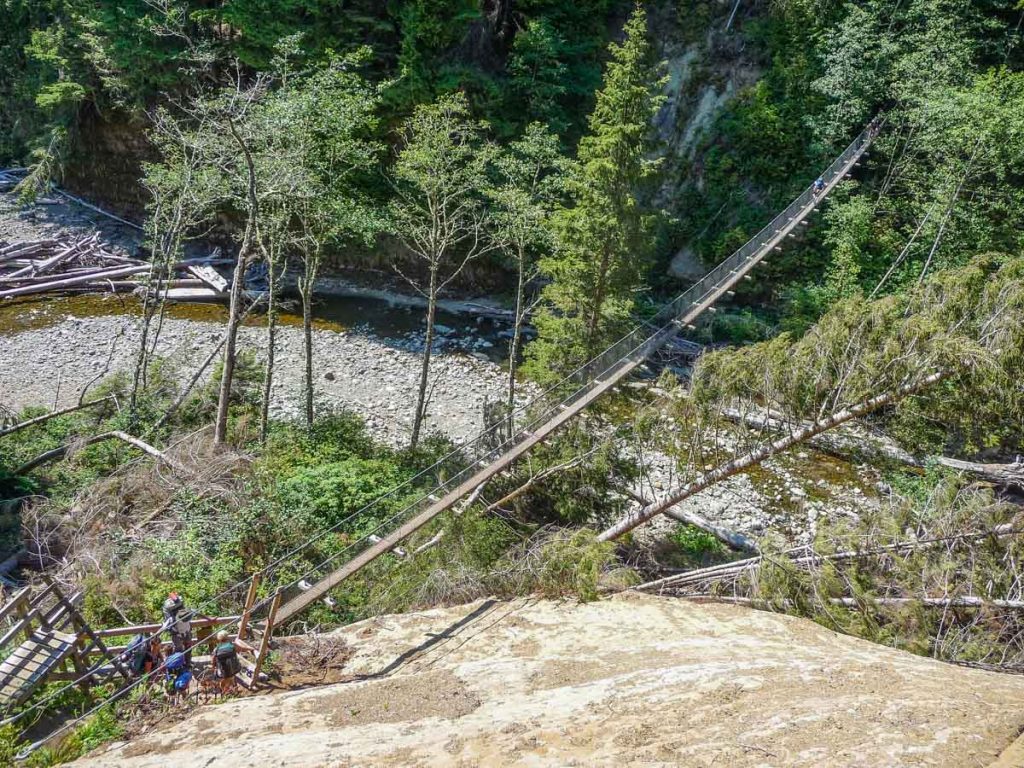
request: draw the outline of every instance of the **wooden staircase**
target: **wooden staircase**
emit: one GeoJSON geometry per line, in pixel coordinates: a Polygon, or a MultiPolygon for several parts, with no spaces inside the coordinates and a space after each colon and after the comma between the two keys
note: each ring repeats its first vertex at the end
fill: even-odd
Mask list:
{"type": "Polygon", "coordinates": [[[0,709],[8,709],[22,703],[45,681],[51,679],[80,679],[83,687],[114,674],[120,674],[127,682],[129,673],[82,617],[78,609],[83,597],[81,591],[66,598],[52,580],[44,590],[30,598],[30,588],[20,589],[0,610],[0,624],[14,620],[0,639],[0,648],[9,647],[20,635],[24,638],[0,664],[0,709]],[[98,654],[107,658],[110,662],[87,676],[90,669],[89,657],[98,654]]]}

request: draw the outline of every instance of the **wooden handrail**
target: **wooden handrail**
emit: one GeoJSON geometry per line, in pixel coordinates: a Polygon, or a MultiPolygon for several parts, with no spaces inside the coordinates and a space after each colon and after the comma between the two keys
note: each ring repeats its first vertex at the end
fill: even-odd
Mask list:
{"type": "MultiPolygon", "coordinates": [[[[163,623],[141,625],[99,630],[95,630],[95,634],[101,638],[141,634],[150,635],[162,629],[163,623]]],[[[241,618],[237,615],[222,617],[206,617],[191,619],[191,625],[193,629],[202,627],[215,626],[223,624],[231,624],[241,618]]]]}
{"type": "Polygon", "coordinates": [[[27,612],[24,616],[12,625],[3,636],[0,636],[0,647],[8,645],[16,635],[30,628],[33,619],[39,620],[42,618],[35,607],[27,612]]]}
{"type": "Polygon", "coordinates": [[[16,610],[19,603],[26,601],[31,589],[30,587],[24,587],[13,595],[11,599],[0,608],[0,622],[4,621],[16,610]]]}

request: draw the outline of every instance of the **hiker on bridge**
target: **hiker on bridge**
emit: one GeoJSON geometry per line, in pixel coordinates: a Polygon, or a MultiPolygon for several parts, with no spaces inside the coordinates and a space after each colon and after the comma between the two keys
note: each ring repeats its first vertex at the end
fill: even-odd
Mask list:
{"type": "Polygon", "coordinates": [[[215,678],[218,682],[219,691],[221,695],[227,695],[233,691],[236,685],[236,677],[242,668],[238,653],[240,651],[255,653],[255,649],[250,645],[240,638],[231,639],[227,631],[221,629],[216,636],[217,644],[213,653],[213,658],[215,678]]]}
{"type": "Polygon", "coordinates": [[[184,602],[179,593],[171,591],[163,605],[164,626],[169,633],[174,652],[183,654],[187,665],[191,667],[191,649],[192,643],[191,620],[193,612],[185,609],[184,602]]]}
{"type": "Polygon", "coordinates": [[[822,177],[819,176],[813,183],[813,194],[816,196],[821,194],[825,189],[825,183],[822,177]]]}

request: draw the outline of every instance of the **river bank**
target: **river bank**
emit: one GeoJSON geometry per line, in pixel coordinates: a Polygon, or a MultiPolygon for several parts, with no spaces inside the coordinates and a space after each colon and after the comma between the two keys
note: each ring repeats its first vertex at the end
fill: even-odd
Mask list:
{"type": "MultiPolygon", "coordinates": [[[[365,418],[373,437],[395,446],[409,440],[423,337],[418,298],[375,286],[364,286],[342,275],[325,275],[318,283],[314,348],[316,397],[320,408],[347,408],[365,418]]],[[[84,389],[95,385],[102,376],[130,369],[139,337],[136,302],[129,296],[80,296],[0,304],[0,403],[9,408],[64,406],[76,402],[84,389]]],[[[483,428],[483,403],[503,399],[505,377],[500,364],[506,352],[508,331],[502,320],[508,313],[489,299],[445,299],[439,316],[429,428],[460,443],[483,428]]],[[[131,256],[142,255],[143,232],[62,198],[25,208],[12,195],[0,196],[0,240],[11,242],[57,236],[80,237],[99,231],[101,240],[131,256]]],[[[178,305],[169,309],[157,351],[183,378],[198,366],[221,337],[226,312],[222,306],[178,305]]],[[[284,314],[277,349],[277,367],[271,409],[276,418],[298,418],[301,409],[303,372],[300,318],[284,314]]],[[[242,330],[241,343],[263,359],[267,346],[261,317],[242,330]]]]}
{"type": "MultiPolygon", "coordinates": [[[[56,322],[35,328],[27,321],[25,330],[5,329],[0,338],[0,403],[15,410],[29,406],[59,407],[76,403],[85,388],[94,386],[104,375],[130,370],[139,342],[139,325],[133,317],[116,315],[85,317],[68,314],[56,322]]],[[[320,327],[314,330],[315,391],[319,408],[346,408],[365,418],[372,435],[383,442],[398,446],[409,439],[416,396],[420,355],[405,341],[384,339],[361,331],[320,327]]],[[[460,443],[483,428],[483,404],[503,397],[506,376],[498,364],[459,351],[439,352],[432,367],[433,391],[428,427],[460,443]]],[[[170,318],[165,321],[156,352],[183,378],[193,371],[217,344],[223,332],[222,322],[170,318]]],[[[302,328],[286,325],[280,329],[271,408],[275,418],[299,419],[303,394],[302,328]]],[[[240,346],[254,350],[261,361],[266,353],[266,336],[263,328],[250,326],[241,330],[240,346]]]]}

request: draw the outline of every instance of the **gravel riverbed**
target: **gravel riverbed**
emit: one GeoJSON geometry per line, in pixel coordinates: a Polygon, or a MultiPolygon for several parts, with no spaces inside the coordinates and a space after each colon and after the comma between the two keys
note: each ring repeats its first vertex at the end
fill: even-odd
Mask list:
{"type": "MultiPolygon", "coordinates": [[[[0,334],[0,404],[16,409],[32,405],[61,407],[77,402],[84,388],[95,384],[99,374],[131,370],[139,341],[139,323],[136,318],[116,315],[101,317],[65,317],[54,325],[0,334]]],[[[373,437],[396,446],[407,441],[410,434],[418,384],[420,354],[401,341],[384,339],[356,331],[314,330],[315,393],[319,408],[344,407],[364,417],[373,437]]],[[[502,399],[506,378],[499,365],[461,352],[437,353],[432,366],[432,397],[427,427],[460,443],[483,428],[483,403],[502,399]]],[[[207,356],[223,334],[223,324],[177,319],[166,319],[156,351],[186,378],[207,356]]],[[[300,418],[303,400],[302,329],[287,326],[280,328],[271,408],[274,416],[285,419],[300,418]]],[[[260,360],[265,356],[266,338],[263,328],[245,327],[240,333],[240,347],[256,350],[260,360]]]]}
{"type": "MultiPolygon", "coordinates": [[[[0,304],[0,406],[17,409],[27,406],[59,407],[77,402],[83,390],[112,372],[131,370],[139,338],[139,318],[120,311],[119,298],[105,300],[113,307],[97,313],[94,305],[81,313],[45,302],[15,306],[0,304]]],[[[795,457],[775,457],[755,472],[730,479],[684,502],[681,507],[735,530],[758,536],[774,530],[793,543],[813,539],[819,519],[856,516],[878,503],[878,475],[868,467],[859,467],[815,453],[795,457]]],[[[329,323],[314,330],[315,389],[318,409],[345,408],[363,417],[374,438],[395,446],[407,443],[410,434],[418,382],[422,333],[382,336],[365,327],[349,328],[329,323]]],[[[480,337],[469,317],[461,329],[441,327],[442,339],[434,360],[431,405],[426,428],[461,443],[482,430],[484,403],[503,399],[506,373],[483,352],[494,345],[480,337]]],[[[130,253],[137,252],[141,233],[65,201],[28,208],[18,207],[9,195],[0,195],[0,241],[16,241],[59,235],[78,237],[99,230],[104,240],[130,253]]],[[[205,358],[223,334],[224,322],[213,313],[206,319],[171,317],[165,320],[157,352],[185,379],[205,358]]],[[[302,328],[284,324],[279,331],[271,413],[279,419],[300,419],[303,400],[302,328]]],[[[679,481],[672,461],[666,456],[648,456],[644,482],[636,490],[651,498],[659,495],[679,481]]],[[[241,347],[255,349],[261,361],[266,351],[265,330],[252,325],[241,330],[241,347]]],[[[664,517],[646,528],[646,534],[659,538],[677,525],[664,517]]],[[[524,401],[534,390],[522,388],[524,401]]]]}

